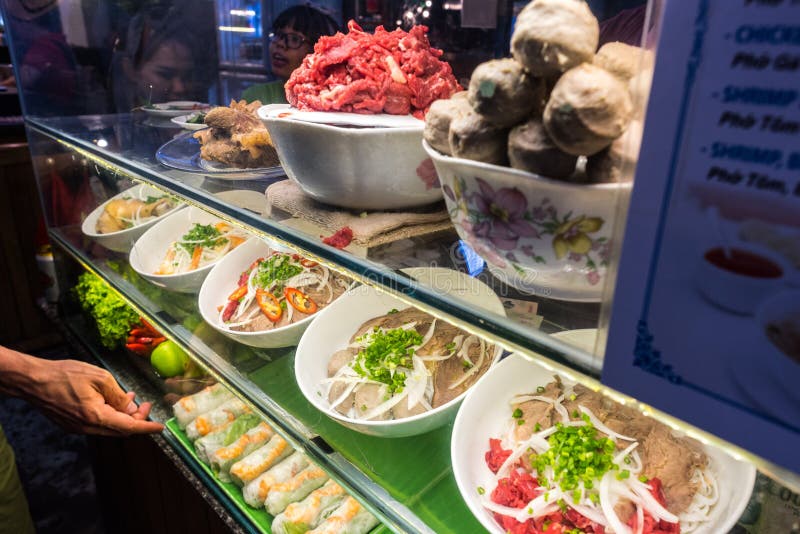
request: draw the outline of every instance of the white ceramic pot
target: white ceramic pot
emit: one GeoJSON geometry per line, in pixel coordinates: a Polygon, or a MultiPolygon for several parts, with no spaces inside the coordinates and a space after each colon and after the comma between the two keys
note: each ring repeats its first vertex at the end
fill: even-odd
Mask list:
{"type": "Polygon", "coordinates": [[[433,166],[421,146],[423,124],[411,127],[350,127],[306,122],[290,118],[270,117],[268,105],[258,111],[270,134],[285,172],[307,194],[320,202],[356,210],[387,210],[423,206],[441,199],[442,195],[433,166]]]}

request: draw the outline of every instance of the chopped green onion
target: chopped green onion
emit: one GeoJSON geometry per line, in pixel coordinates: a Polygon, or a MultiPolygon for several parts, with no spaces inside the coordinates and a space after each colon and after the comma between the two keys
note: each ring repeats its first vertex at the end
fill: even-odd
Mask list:
{"type": "Polygon", "coordinates": [[[479,495],[481,495],[485,494],[485,489],[483,487],[479,486],[478,488],[477,486],[477,491],[479,495]]]}
{"type": "Polygon", "coordinates": [[[523,413],[521,409],[519,408],[518,408],[513,411],[512,416],[513,418],[518,419],[521,417],[522,417],[523,413]]]}

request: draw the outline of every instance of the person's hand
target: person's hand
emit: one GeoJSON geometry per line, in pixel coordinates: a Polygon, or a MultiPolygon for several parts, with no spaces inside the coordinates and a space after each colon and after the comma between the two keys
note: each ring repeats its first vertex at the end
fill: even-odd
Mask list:
{"type": "Polygon", "coordinates": [[[123,391],[109,372],[98,367],[74,360],[49,361],[35,359],[31,366],[31,381],[24,396],[27,400],[39,408],[44,414],[69,431],[110,436],[119,436],[160,432],[164,427],[159,423],[146,420],[151,408],[150,402],[137,406],[133,401],[136,393],[123,391]]]}

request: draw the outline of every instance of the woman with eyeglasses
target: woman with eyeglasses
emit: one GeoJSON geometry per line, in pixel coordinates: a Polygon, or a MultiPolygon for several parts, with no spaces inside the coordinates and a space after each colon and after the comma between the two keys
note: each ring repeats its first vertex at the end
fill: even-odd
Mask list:
{"type": "Polygon", "coordinates": [[[313,51],[313,46],[321,36],[333,35],[339,31],[339,26],[330,16],[315,8],[307,5],[299,5],[287,9],[280,13],[272,23],[272,32],[269,37],[269,51],[272,74],[279,80],[265,84],[260,84],[249,87],[242,93],[242,98],[249,102],[260,100],[262,104],[277,103],[287,103],[284,88],[284,84],[294,70],[300,66],[304,57],[313,51]]]}

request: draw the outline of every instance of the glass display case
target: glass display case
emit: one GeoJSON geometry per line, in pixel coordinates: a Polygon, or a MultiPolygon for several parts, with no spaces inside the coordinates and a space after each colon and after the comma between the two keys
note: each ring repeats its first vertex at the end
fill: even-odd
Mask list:
{"type": "MultiPolygon", "coordinates": [[[[605,200],[606,222],[558,207],[554,197],[542,203],[516,196],[510,187],[482,186],[468,192],[463,182],[446,183],[441,167],[437,167],[444,186],[432,205],[382,209],[355,206],[368,195],[366,186],[352,196],[350,209],[331,208],[303,197],[286,177],[287,153],[278,148],[282,168],[228,169],[204,163],[197,138],[174,119],[217,103],[216,90],[229,72],[243,65],[258,76],[263,75],[263,30],[267,13],[260,2],[185,2],[125,3],[51,2],[34,13],[26,0],[0,0],[20,86],[29,143],[57,264],[60,318],[77,339],[126,386],[132,375],[149,382],[155,418],[168,424],[163,435],[247,531],[269,532],[271,515],[248,505],[235,484],[220,482],[219,471],[204,464],[172,409],[177,400],[217,383],[265,422],[294,450],[301,452],[378,520],[374,532],[481,532],[484,528],[462,496],[454,471],[451,441],[455,408],[432,428],[388,437],[376,428],[356,430],[310,399],[296,362],[311,353],[343,347],[325,345],[326,338],[358,326],[364,313],[354,297],[349,309],[333,298],[336,280],[372,298],[398,303],[388,313],[411,307],[457,329],[476,346],[497,345],[496,354],[537,362],[546,376],[556,373],[639,409],[643,406],[601,385],[605,324],[600,315],[612,306],[610,276],[628,196],[624,187],[612,188],[605,200]],[[289,341],[266,339],[221,325],[239,276],[254,271],[246,265],[217,269],[240,249],[205,267],[195,245],[188,254],[201,276],[171,273],[177,259],[164,257],[170,224],[186,231],[197,222],[253,249],[245,264],[276,251],[295,267],[321,270],[333,293],[315,321],[303,324],[289,341]],[[87,304],[86,291],[98,291],[118,303],[120,311],[109,329],[87,304]],[[557,260],[571,262],[558,278],[546,279],[546,265],[557,260]],[[157,106],[172,101],[197,101],[202,107],[186,110],[157,106]],[[64,18],[67,5],[85,17],[83,26],[64,18]],[[53,47],[48,65],[37,64],[40,47],[53,47]],[[153,339],[175,346],[153,358],[153,339]]],[[[779,532],[755,528],[758,508],[778,485],[760,474],[748,509],[749,490],[728,526],[738,532],[779,532]]],[[[488,57],[504,54],[493,36],[508,36],[517,2],[496,2],[500,27],[486,43],[488,57]]],[[[362,168],[348,159],[325,159],[315,150],[322,145],[295,139],[291,146],[301,159],[322,161],[322,167],[347,164],[362,168]]],[[[447,40],[447,26],[466,2],[434,2],[442,39],[447,40]]],[[[426,158],[415,170],[425,192],[440,190],[432,160],[426,158]]],[[[378,15],[382,3],[361,1],[334,7],[344,12],[378,15]]],[[[384,196],[400,196],[390,174],[369,178],[385,181],[384,196]]],[[[597,12],[610,16],[619,2],[590,2],[597,12]]],[[[670,425],[688,428],[663,413],[646,412],[670,425]]],[[[483,365],[467,356],[463,371],[483,365]]],[[[270,129],[275,144],[282,138],[270,129]]],[[[258,300],[262,311],[271,303],[258,300]]]]}

